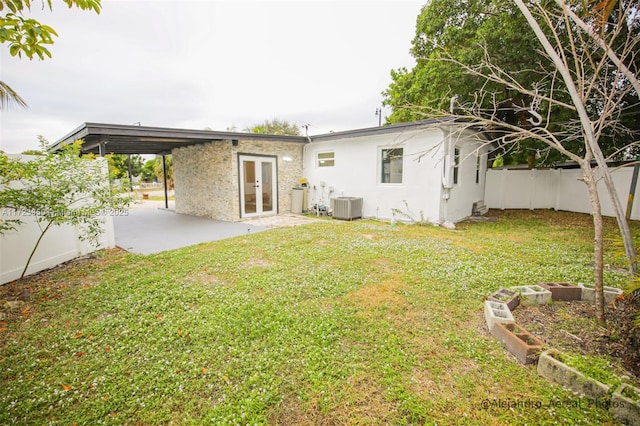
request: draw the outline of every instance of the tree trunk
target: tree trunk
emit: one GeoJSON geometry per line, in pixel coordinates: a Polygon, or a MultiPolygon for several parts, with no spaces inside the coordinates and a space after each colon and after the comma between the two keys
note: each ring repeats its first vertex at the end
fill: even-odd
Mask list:
{"type": "Polygon", "coordinates": [[[52,225],[54,221],[50,221],[42,231],[29,256],[25,266],[20,277],[20,279],[24,278],[25,275],[33,257],[41,241],[45,234],[52,225]]]}
{"type": "Polygon", "coordinates": [[[603,221],[596,180],[594,179],[593,172],[590,168],[589,164],[585,164],[583,170],[585,175],[584,181],[588,188],[592,211],[594,227],[594,275],[595,297],[595,305],[596,317],[599,322],[604,325],[605,321],[603,284],[603,268],[604,264],[603,245],[603,221]]]}
{"type": "MultiPolygon", "coordinates": [[[[604,156],[601,150],[583,100],[577,88],[570,70],[553,46],[526,5],[523,0],[513,0],[527,20],[547,54],[551,58],[564,81],[580,119],[586,144],[591,151],[603,174],[603,178],[613,204],[629,263],[629,268],[632,273],[637,273],[638,267],[632,237],[614,185],[604,156]]],[[[597,185],[594,179],[593,186],[597,185]]],[[[601,206],[598,200],[598,209],[601,206]]],[[[601,221],[601,211],[599,215],[601,221]]],[[[597,191],[595,195],[597,199],[597,191]]]]}

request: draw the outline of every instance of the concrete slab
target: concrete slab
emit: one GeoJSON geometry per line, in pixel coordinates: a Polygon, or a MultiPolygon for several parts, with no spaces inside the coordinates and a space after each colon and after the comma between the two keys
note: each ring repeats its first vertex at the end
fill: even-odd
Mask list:
{"type": "Polygon", "coordinates": [[[116,245],[130,252],[146,255],[193,245],[267,230],[270,228],[242,223],[225,222],[194,216],[178,214],[171,210],[152,208],[134,209],[130,210],[128,216],[117,216],[113,218],[116,245]]]}
{"type": "Polygon", "coordinates": [[[320,221],[320,220],[296,214],[280,214],[280,215],[260,217],[261,218],[250,219],[242,221],[242,223],[272,228],[299,226],[320,221]]]}
{"type": "Polygon", "coordinates": [[[226,222],[188,215],[178,214],[172,209],[174,201],[169,201],[169,209],[164,209],[164,201],[145,201],[131,206],[127,216],[113,216],[116,245],[130,252],[146,255],[189,246],[205,242],[214,241],[254,233],[285,226],[298,226],[317,221],[298,215],[281,215],[258,218],[241,222],[226,222]]]}

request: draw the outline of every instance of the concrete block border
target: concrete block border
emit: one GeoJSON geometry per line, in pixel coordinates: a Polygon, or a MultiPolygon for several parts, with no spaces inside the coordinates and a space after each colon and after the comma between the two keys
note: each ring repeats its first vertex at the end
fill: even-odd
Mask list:
{"type": "Polygon", "coordinates": [[[484,303],[484,310],[485,320],[488,328],[491,332],[496,322],[506,322],[511,323],[516,322],[507,304],[503,302],[499,302],[486,300],[484,303]]]}
{"type": "MultiPolygon", "coordinates": [[[[576,393],[586,395],[598,401],[610,410],[612,416],[624,423],[633,426],[640,426],[640,389],[626,383],[622,384],[610,395],[610,387],[559,361],[561,353],[553,348],[540,353],[544,347],[544,342],[516,323],[511,311],[517,307],[521,298],[525,304],[545,304],[555,300],[571,301],[576,300],[595,301],[595,290],[593,285],[550,282],[530,286],[515,286],[508,289],[502,288],[488,296],[484,302],[485,310],[485,320],[492,335],[503,343],[508,351],[514,355],[522,364],[532,364],[537,361],[536,372],[549,381],[569,389],[576,393]],[[505,302],[511,302],[511,307],[505,302]]],[[[604,286],[605,303],[609,303],[623,293],[621,289],[604,286]]]]}
{"type": "Polygon", "coordinates": [[[520,300],[518,292],[504,288],[501,289],[492,293],[488,296],[487,300],[491,301],[502,302],[506,303],[510,310],[512,311],[518,307],[520,300]]]}
{"type": "Polygon", "coordinates": [[[623,383],[613,392],[611,403],[609,410],[614,417],[625,424],[633,426],[640,426],[640,389],[637,388],[628,384],[623,383]],[[630,391],[628,393],[624,391],[630,391]]]}
{"type": "Polygon", "coordinates": [[[492,329],[492,334],[499,340],[505,344],[507,350],[514,355],[519,362],[523,364],[532,364],[536,362],[541,351],[544,345],[543,341],[527,331],[527,330],[515,323],[508,323],[496,322],[492,329]]]}
{"type": "MultiPolygon", "coordinates": [[[[579,283],[578,286],[582,288],[582,293],[581,300],[586,301],[595,302],[595,288],[594,284],[586,283],[579,283]]],[[[613,287],[604,286],[603,290],[605,301],[605,303],[610,303],[614,300],[621,294],[622,294],[623,290],[613,287]]]]}
{"type": "Polygon", "coordinates": [[[563,282],[543,282],[538,285],[550,291],[552,300],[559,300],[566,301],[581,300],[582,296],[582,287],[575,285],[571,283],[563,282]]]}
{"type": "Polygon", "coordinates": [[[510,290],[518,292],[520,297],[521,302],[527,304],[545,304],[551,302],[551,292],[538,285],[533,285],[529,286],[516,286],[510,287],[510,290]]]}
{"type": "Polygon", "coordinates": [[[568,366],[557,358],[561,353],[553,348],[542,353],[538,361],[537,370],[539,374],[550,381],[561,385],[575,392],[583,394],[602,401],[609,398],[608,395],[610,387],[596,380],[586,376],[582,373],[573,368],[568,366]]]}

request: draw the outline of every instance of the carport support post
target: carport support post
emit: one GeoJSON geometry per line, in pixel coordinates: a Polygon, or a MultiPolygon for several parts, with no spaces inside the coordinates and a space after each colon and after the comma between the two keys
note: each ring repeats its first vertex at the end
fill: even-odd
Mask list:
{"type": "Polygon", "coordinates": [[[168,196],[167,181],[167,177],[166,160],[165,156],[163,153],[162,158],[163,174],[164,188],[165,208],[168,209],[168,196]]]}

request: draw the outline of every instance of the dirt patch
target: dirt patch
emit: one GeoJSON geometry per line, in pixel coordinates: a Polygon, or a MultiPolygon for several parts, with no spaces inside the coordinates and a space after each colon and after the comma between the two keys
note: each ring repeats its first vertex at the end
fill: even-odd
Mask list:
{"type": "Polygon", "coordinates": [[[586,355],[604,355],[618,361],[640,381],[640,327],[634,327],[631,313],[640,309],[640,300],[633,301],[619,301],[606,307],[606,314],[607,323],[606,328],[599,325],[595,318],[595,305],[591,302],[578,301],[566,302],[557,301],[550,304],[525,306],[521,304],[512,312],[516,322],[535,335],[541,338],[547,346],[560,350],[586,355]]]}
{"type": "Polygon", "coordinates": [[[348,379],[344,388],[336,391],[339,396],[333,397],[328,401],[322,402],[314,398],[306,400],[295,394],[288,394],[269,417],[268,423],[276,425],[328,425],[361,424],[395,424],[399,421],[396,417],[397,412],[394,408],[393,403],[387,400],[385,387],[368,376],[356,375],[348,379]],[[343,420],[348,418],[355,419],[347,423],[343,420]]]}
{"type": "Polygon", "coordinates": [[[240,269],[263,268],[265,268],[271,266],[272,262],[259,258],[255,258],[246,261],[239,266],[240,269]]]}
{"type": "Polygon", "coordinates": [[[407,305],[407,299],[399,292],[406,286],[398,280],[388,279],[383,281],[368,284],[361,287],[356,291],[348,294],[347,299],[359,306],[366,309],[374,309],[380,307],[387,307],[393,310],[404,309],[407,305]]]}
{"type": "Polygon", "coordinates": [[[126,255],[125,251],[118,248],[101,251],[98,255],[92,254],[74,259],[52,268],[0,286],[0,350],[6,342],[3,333],[8,333],[10,324],[19,321],[27,320],[37,310],[38,302],[50,299],[61,299],[65,297],[66,290],[76,288],[87,289],[99,282],[98,274],[76,274],[79,268],[96,268],[93,270],[101,269],[100,266],[119,261],[122,256],[126,255]],[[51,278],[53,274],[57,275],[56,279],[51,278]]]}

